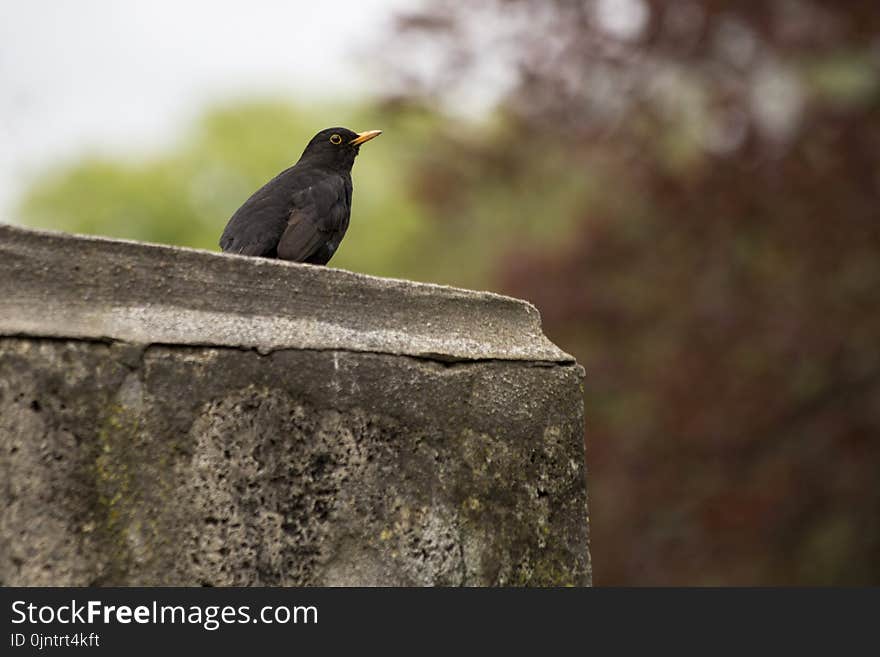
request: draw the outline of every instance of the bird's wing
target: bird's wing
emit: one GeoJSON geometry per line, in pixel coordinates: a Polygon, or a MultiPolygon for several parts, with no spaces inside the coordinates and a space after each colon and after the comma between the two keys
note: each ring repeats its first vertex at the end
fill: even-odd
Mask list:
{"type": "Polygon", "coordinates": [[[288,225],[282,236],[277,249],[278,257],[282,259],[297,262],[303,262],[316,252],[329,238],[330,234],[323,231],[316,225],[311,212],[294,209],[291,213],[288,225]]]}
{"type": "Polygon", "coordinates": [[[284,188],[276,183],[277,178],[265,185],[251,196],[236,212],[229,221],[220,239],[220,246],[224,252],[253,256],[275,257],[277,245],[286,228],[289,209],[289,202],[284,188]]]}
{"type": "Polygon", "coordinates": [[[268,218],[261,220],[256,220],[252,217],[249,221],[236,221],[234,216],[223,233],[220,242],[221,248],[224,252],[252,256],[273,256],[280,237],[283,233],[285,226],[283,222],[274,221],[268,218]]]}
{"type": "Polygon", "coordinates": [[[248,241],[242,238],[231,238],[225,241],[220,241],[221,249],[225,252],[249,256],[264,257],[268,257],[273,256],[276,252],[277,237],[263,232],[262,234],[254,236],[254,239],[248,241]]]}
{"type": "Polygon", "coordinates": [[[347,219],[348,207],[344,201],[345,193],[344,181],[340,178],[332,177],[318,182],[295,194],[293,198],[293,207],[289,215],[286,227],[278,243],[277,252],[279,258],[299,262],[305,261],[328,242],[332,240],[339,230],[342,223],[347,219]]]}

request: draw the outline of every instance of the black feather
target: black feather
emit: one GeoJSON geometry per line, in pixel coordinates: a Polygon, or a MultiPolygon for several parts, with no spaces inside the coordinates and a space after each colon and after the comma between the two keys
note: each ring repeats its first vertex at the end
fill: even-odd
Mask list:
{"type": "Polygon", "coordinates": [[[336,251],[349,225],[352,195],[351,169],[360,145],[349,143],[359,135],[344,128],[331,128],[318,133],[309,143],[298,162],[272,179],[251,196],[231,217],[220,239],[220,246],[224,252],[325,265],[336,251]],[[340,144],[330,140],[333,135],[340,135],[340,144]]]}

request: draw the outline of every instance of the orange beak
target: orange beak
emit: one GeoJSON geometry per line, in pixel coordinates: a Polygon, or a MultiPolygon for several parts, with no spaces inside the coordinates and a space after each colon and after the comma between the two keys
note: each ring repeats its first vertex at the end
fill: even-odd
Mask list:
{"type": "Polygon", "coordinates": [[[349,144],[354,145],[359,145],[376,137],[381,134],[382,134],[382,130],[370,130],[363,132],[359,133],[357,137],[350,141],[349,144]]]}

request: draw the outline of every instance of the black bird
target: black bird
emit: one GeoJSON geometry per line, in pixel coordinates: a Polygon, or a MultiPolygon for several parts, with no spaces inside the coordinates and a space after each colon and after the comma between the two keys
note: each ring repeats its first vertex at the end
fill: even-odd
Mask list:
{"type": "Polygon", "coordinates": [[[351,170],[361,144],[381,134],[380,129],[357,133],[342,127],[324,129],[313,137],[296,164],[279,174],[254,193],[231,217],[220,239],[220,246],[224,252],[324,265],[329,261],[339,246],[349,224],[352,196],[351,170]]]}

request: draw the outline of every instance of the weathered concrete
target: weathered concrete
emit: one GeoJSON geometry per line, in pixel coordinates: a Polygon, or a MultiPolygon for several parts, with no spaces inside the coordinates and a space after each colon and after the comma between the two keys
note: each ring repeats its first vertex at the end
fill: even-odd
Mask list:
{"type": "Polygon", "coordinates": [[[337,270],[150,245],[34,232],[0,225],[0,585],[296,585],[301,584],[530,585],[589,584],[590,570],[584,461],[581,368],[542,336],[537,311],[524,302],[489,294],[363,276],[337,270]]]}
{"type": "Polygon", "coordinates": [[[103,338],[142,343],[213,345],[252,348],[264,353],[276,349],[337,349],[460,360],[486,359],[575,362],[542,335],[538,310],[526,303],[499,295],[362,275],[346,271],[126,241],[77,237],[58,233],[30,231],[0,225],[0,324],[4,333],[46,337],[103,338]]]}

